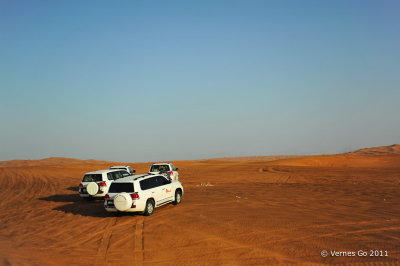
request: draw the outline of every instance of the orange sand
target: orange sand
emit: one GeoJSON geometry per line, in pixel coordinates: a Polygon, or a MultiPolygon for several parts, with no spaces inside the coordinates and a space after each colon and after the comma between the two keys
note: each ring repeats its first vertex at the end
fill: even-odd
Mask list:
{"type": "MultiPolygon", "coordinates": [[[[121,265],[247,265],[284,264],[344,264],[400,264],[400,154],[389,150],[377,153],[362,151],[339,155],[294,157],[276,160],[276,157],[249,157],[173,162],[179,169],[182,182],[186,191],[182,204],[177,206],[169,205],[156,209],[154,215],[149,217],[129,214],[115,215],[105,212],[101,201],[82,201],[77,193],[77,186],[85,172],[106,168],[117,163],[56,158],[33,161],[16,161],[0,162],[0,264],[7,265],[77,264],[90,265],[116,264],[121,265]],[[320,257],[320,250],[353,251],[388,250],[389,257],[320,257]]],[[[130,164],[140,173],[146,173],[150,163],[130,164]]]]}

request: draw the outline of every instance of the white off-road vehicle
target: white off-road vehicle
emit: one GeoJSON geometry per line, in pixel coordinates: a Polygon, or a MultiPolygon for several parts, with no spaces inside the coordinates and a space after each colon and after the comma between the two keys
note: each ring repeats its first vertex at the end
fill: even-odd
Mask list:
{"type": "Polygon", "coordinates": [[[109,169],[107,170],[102,170],[86,173],[83,178],[82,181],[79,185],[79,193],[81,197],[86,199],[99,198],[103,198],[108,191],[111,183],[115,180],[125,177],[130,176],[130,173],[124,170],[119,170],[115,169],[111,170],[109,169]]]}
{"type": "Polygon", "coordinates": [[[177,167],[176,169],[172,163],[155,163],[157,164],[152,164],[148,173],[151,174],[160,174],[172,180],[179,180],[179,176],[178,169],[177,167]]]}
{"type": "Polygon", "coordinates": [[[105,196],[104,206],[106,211],[111,212],[141,212],[147,216],[151,215],[154,211],[154,208],[168,203],[179,204],[181,201],[184,191],[181,183],[176,180],[172,180],[172,181],[161,175],[155,175],[150,174],[146,175],[135,175],[116,180],[112,183],[108,192],[105,196]]]}
{"type": "Polygon", "coordinates": [[[132,169],[131,166],[125,165],[121,166],[110,166],[109,170],[110,169],[111,170],[115,169],[120,170],[124,170],[128,172],[132,175],[136,173],[136,170],[132,169]]]}

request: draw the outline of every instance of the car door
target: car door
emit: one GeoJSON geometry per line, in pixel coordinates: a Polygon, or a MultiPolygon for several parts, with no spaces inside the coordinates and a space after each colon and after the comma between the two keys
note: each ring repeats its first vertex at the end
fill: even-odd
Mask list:
{"type": "Polygon", "coordinates": [[[172,201],[174,197],[172,189],[171,181],[166,178],[163,176],[157,176],[157,182],[159,185],[160,204],[170,201],[172,201]]]}
{"type": "Polygon", "coordinates": [[[162,199],[163,196],[161,190],[160,185],[157,179],[157,176],[155,176],[145,180],[146,182],[147,190],[149,197],[150,197],[154,198],[156,206],[162,203],[161,199],[162,199]]]}

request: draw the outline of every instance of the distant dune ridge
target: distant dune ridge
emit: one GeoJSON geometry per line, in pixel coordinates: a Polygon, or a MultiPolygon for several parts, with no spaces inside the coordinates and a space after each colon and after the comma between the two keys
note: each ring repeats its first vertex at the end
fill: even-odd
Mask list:
{"type": "Polygon", "coordinates": [[[386,146],[375,147],[369,148],[365,148],[361,149],[351,152],[352,154],[365,155],[374,155],[393,154],[400,154],[400,144],[392,144],[394,145],[386,146]]]}
{"type": "MultiPolygon", "coordinates": [[[[62,157],[51,157],[37,160],[18,160],[0,161],[0,167],[12,167],[35,166],[54,166],[69,165],[92,164],[116,164],[116,162],[107,161],[90,159],[84,160],[62,157]]],[[[381,155],[400,154],[400,144],[392,144],[394,145],[365,148],[353,151],[345,154],[352,155],[381,155]]],[[[238,161],[246,161],[255,160],[272,161],[279,160],[300,158],[305,157],[300,155],[281,155],[277,156],[255,156],[233,157],[228,157],[207,159],[199,160],[205,162],[209,160],[238,161]]]]}
{"type": "Polygon", "coordinates": [[[72,158],[58,157],[48,157],[50,158],[46,158],[37,160],[19,160],[1,161],[0,163],[0,167],[13,167],[34,166],[57,166],[64,165],[85,164],[99,164],[112,163],[107,161],[92,160],[94,159],[84,160],[76,159],[72,158]]]}

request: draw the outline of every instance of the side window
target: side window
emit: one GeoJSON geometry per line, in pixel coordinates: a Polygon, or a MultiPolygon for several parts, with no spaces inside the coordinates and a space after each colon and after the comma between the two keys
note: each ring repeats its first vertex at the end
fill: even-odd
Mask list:
{"type": "Polygon", "coordinates": [[[116,173],[118,172],[112,172],[110,173],[113,179],[111,180],[115,180],[119,178],[118,177],[116,173]]]}
{"type": "Polygon", "coordinates": [[[148,188],[147,182],[148,184],[147,180],[143,180],[139,182],[141,189],[142,190],[147,190],[148,188]]]}
{"type": "Polygon", "coordinates": [[[161,186],[172,183],[163,176],[157,176],[157,180],[158,186],[161,186]]]}
{"type": "Polygon", "coordinates": [[[112,173],[107,173],[107,179],[110,180],[114,180],[112,173]]]}
{"type": "Polygon", "coordinates": [[[115,173],[116,179],[118,179],[123,177],[122,172],[123,171],[118,171],[116,172],[115,173]]]}
{"type": "Polygon", "coordinates": [[[151,189],[152,187],[152,178],[148,178],[150,179],[147,179],[140,181],[140,186],[142,190],[144,190],[151,189]]]}
{"type": "Polygon", "coordinates": [[[153,188],[158,187],[159,185],[157,180],[157,176],[155,177],[153,177],[149,178],[150,182],[150,187],[153,188]]]}
{"type": "Polygon", "coordinates": [[[129,173],[125,171],[121,171],[122,177],[130,176],[130,174],[129,173]]]}

